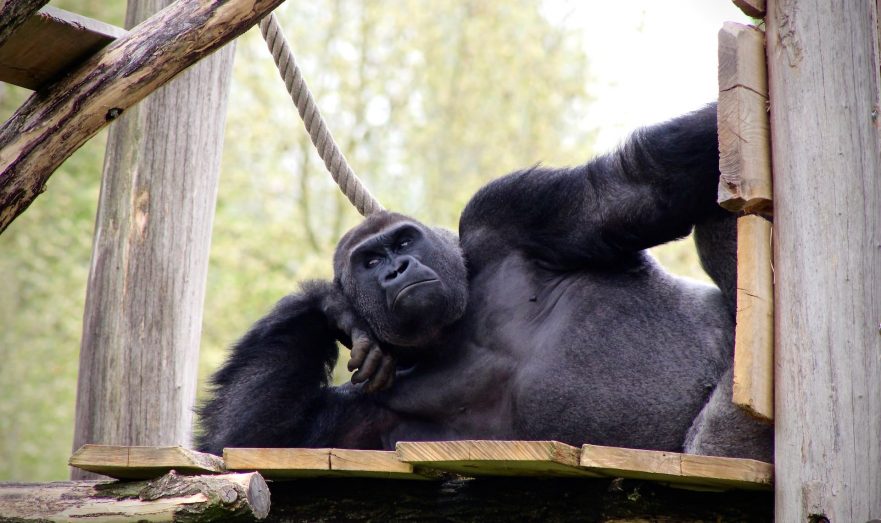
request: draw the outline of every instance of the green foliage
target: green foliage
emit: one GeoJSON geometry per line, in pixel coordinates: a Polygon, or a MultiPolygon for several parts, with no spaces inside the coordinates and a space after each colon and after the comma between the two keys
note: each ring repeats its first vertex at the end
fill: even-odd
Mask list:
{"type": "MultiPolygon", "coordinates": [[[[473,0],[374,2],[363,0],[333,0],[329,2],[288,2],[278,12],[306,77],[339,144],[358,173],[385,206],[452,229],[464,203],[481,184],[508,171],[545,161],[561,164],[582,162],[592,154],[589,126],[579,120],[589,102],[587,62],[576,34],[548,22],[540,13],[540,1],[482,2],[473,0]]],[[[201,382],[222,361],[225,350],[249,325],[303,279],[329,277],[331,252],[338,236],[360,218],[339,192],[316,155],[256,28],[238,41],[213,239],[203,328],[201,382]]],[[[0,479],[40,481],[65,478],[72,437],[79,341],[104,143],[103,132],[70,158],[50,179],[47,190],[0,238],[0,273],[4,274],[0,304],[0,479]]],[[[124,14],[124,2],[64,0],[53,5],[121,26],[124,14]]],[[[0,118],[9,115],[27,93],[0,84],[0,118]]],[[[673,260],[684,248],[673,247],[673,260]]]]}

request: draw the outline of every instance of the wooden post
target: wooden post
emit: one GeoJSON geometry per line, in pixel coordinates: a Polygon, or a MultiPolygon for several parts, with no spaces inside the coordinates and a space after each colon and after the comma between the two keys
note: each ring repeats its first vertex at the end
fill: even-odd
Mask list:
{"type": "Polygon", "coordinates": [[[819,0],[777,0],[768,2],[767,34],[774,187],[775,328],[776,520],[788,522],[831,521],[863,522],[881,518],[881,236],[881,99],[879,78],[878,0],[836,4],[819,0]]]}
{"type": "Polygon", "coordinates": [[[141,24],[82,64],[80,68],[30,98],[0,128],[0,233],[46,189],[46,182],[57,167],[88,139],[124,111],[200,59],[208,55],[252,26],[282,2],[282,0],[216,0],[212,1],[178,1],[141,24]]]}
{"type": "MultiPolygon", "coordinates": [[[[86,300],[80,360],[74,450],[87,443],[126,445],[189,445],[195,395],[204,292],[228,92],[234,48],[228,45],[122,115],[112,128],[108,140],[86,300]]],[[[167,0],[129,0],[127,23],[128,27],[171,2],[167,0]]],[[[87,473],[74,471],[74,479],[88,477],[87,473]]]]}

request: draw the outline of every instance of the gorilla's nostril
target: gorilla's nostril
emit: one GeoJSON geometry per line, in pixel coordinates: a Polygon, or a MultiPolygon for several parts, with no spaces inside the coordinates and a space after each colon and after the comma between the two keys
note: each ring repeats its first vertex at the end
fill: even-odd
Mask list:
{"type": "Polygon", "coordinates": [[[403,274],[406,270],[408,268],[409,264],[408,260],[403,260],[397,270],[397,274],[403,274]]]}

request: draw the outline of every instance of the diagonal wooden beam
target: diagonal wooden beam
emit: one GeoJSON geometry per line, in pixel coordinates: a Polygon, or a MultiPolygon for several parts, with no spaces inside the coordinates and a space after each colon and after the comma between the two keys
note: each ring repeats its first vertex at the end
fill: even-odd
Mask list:
{"type": "Polygon", "coordinates": [[[0,0],[0,46],[24,23],[45,4],[48,3],[48,0],[0,0]]]}
{"type": "Polygon", "coordinates": [[[120,114],[191,65],[241,34],[278,6],[284,0],[219,0],[195,2],[180,0],[131,30],[129,34],[103,49],[72,73],[27,100],[0,129],[0,233],[44,191],[47,180],[58,166],[86,141],[120,114]]]}

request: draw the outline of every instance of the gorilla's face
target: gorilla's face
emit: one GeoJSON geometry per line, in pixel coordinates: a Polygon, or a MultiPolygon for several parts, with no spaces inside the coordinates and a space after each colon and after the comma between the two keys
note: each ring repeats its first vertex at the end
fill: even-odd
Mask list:
{"type": "Polygon", "coordinates": [[[464,312],[467,299],[467,277],[463,258],[456,236],[449,232],[429,228],[412,219],[394,213],[382,213],[371,217],[341,238],[334,257],[335,277],[360,314],[369,324],[378,338],[395,346],[411,347],[429,344],[443,328],[460,318],[464,312]]]}

